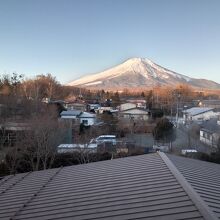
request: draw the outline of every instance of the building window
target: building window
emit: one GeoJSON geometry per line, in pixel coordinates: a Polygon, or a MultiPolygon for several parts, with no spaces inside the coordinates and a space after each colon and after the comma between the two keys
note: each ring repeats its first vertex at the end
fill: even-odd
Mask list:
{"type": "Polygon", "coordinates": [[[88,120],[82,120],[82,122],[84,125],[88,125],[88,120]]]}

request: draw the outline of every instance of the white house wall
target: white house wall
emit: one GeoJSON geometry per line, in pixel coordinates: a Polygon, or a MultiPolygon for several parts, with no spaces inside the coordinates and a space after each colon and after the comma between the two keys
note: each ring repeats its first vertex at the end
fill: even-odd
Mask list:
{"type": "Polygon", "coordinates": [[[219,134],[217,133],[210,133],[210,134],[206,132],[201,130],[200,133],[200,141],[210,146],[215,147],[217,146],[217,142],[219,138],[219,134]]]}
{"type": "Polygon", "coordinates": [[[84,120],[87,120],[89,122],[85,125],[91,126],[95,124],[95,120],[97,119],[93,118],[80,118],[80,123],[83,123],[84,120]]]}

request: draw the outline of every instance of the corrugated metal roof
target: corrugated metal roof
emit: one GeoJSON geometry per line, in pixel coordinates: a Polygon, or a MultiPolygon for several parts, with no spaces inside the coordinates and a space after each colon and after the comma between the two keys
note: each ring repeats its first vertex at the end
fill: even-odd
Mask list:
{"type": "Polygon", "coordinates": [[[212,109],[214,108],[202,107],[194,107],[189,109],[183,110],[183,113],[185,113],[189,114],[193,116],[205,113],[206,112],[214,110],[212,109]]]}
{"type": "Polygon", "coordinates": [[[182,183],[182,179],[177,177],[173,168],[170,161],[165,154],[161,153],[151,154],[86,164],[29,173],[15,175],[6,177],[0,181],[0,219],[33,219],[37,220],[60,219],[75,219],[79,220],[92,219],[118,219],[122,220],[135,219],[161,219],[165,220],[180,219],[214,219],[209,213],[205,213],[206,209],[198,204],[196,199],[192,199],[187,188],[182,183]],[[204,208],[205,212],[200,210],[204,208]]]}
{"type": "Polygon", "coordinates": [[[220,165],[218,164],[211,163],[193,159],[176,156],[172,155],[168,155],[169,158],[172,162],[182,174],[188,182],[199,195],[201,198],[208,206],[218,218],[219,220],[220,218],[220,165]]]}

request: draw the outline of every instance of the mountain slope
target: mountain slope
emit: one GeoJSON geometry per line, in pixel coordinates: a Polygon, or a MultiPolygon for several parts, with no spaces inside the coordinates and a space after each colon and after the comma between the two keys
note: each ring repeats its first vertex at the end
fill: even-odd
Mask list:
{"type": "Polygon", "coordinates": [[[132,58],[117,66],[96,74],[90,75],[85,76],[79,79],[73,81],[67,84],[73,86],[84,87],[94,89],[99,89],[120,90],[126,88],[142,88],[158,86],[173,86],[179,84],[187,84],[191,86],[212,89],[220,89],[220,84],[209,80],[201,79],[197,79],[186,76],[167,69],[156,64],[150,60],[145,58],[132,58]]]}

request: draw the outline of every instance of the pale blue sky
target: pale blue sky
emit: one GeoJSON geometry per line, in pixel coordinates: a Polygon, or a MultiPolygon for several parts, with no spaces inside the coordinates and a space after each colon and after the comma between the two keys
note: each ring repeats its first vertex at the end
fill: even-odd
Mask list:
{"type": "Polygon", "coordinates": [[[193,77],[210,79],[220,82],[220,0],[215,0],[0,0],[0,74],[16,72],[30,77],[37,74],[45,73],[52,73],[60,82],[65,83],[86,74],[98,72],[120,63],[125,60],[132,57],[143,57],[148,58],[161,65],[177,72],[193,77]]]}

